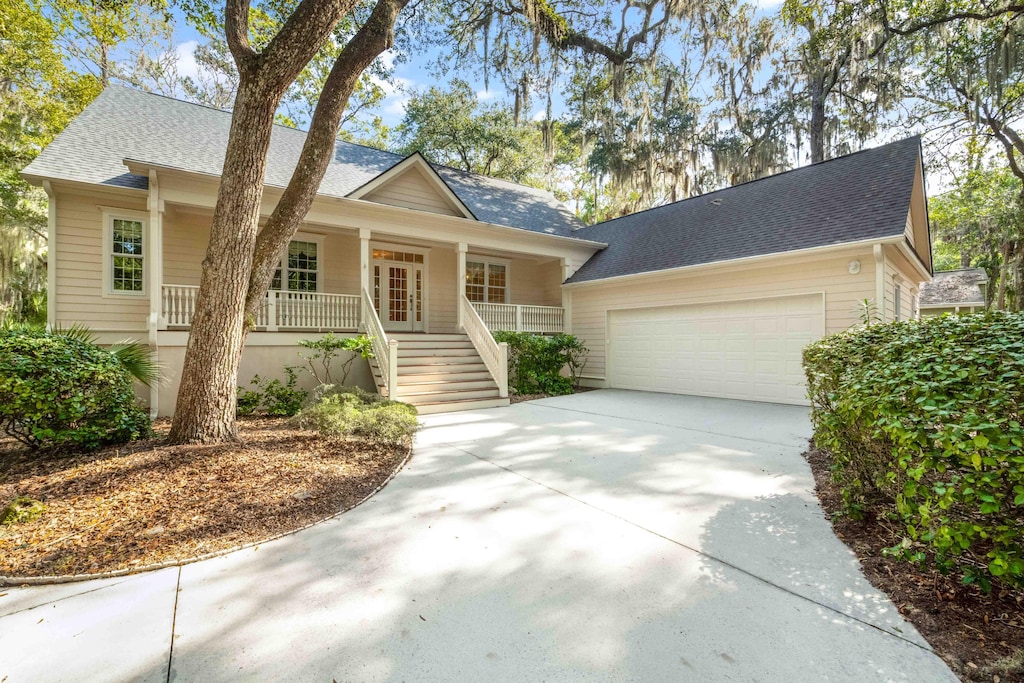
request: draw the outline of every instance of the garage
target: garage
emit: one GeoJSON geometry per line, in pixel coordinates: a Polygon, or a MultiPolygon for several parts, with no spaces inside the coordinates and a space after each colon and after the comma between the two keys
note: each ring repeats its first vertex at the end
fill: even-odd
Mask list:
{"type": "Polygon", "coordinates": [[[795,404],[807,404],[801,357],[803,347],[825,334],[823,294],[806,295],[689,305],[624,309],[608,311],[608,385],[616,388],[795,404]]]}

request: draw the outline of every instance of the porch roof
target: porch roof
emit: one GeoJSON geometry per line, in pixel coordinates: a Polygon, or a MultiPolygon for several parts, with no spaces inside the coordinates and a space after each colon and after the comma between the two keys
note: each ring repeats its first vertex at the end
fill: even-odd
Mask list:
{"type": "MultiPolygon", "coordinates": [[[[115,85],[107,87],[22,173],[29,180],[53,179],[146,190],[149,178],[128,172],[124,159],[145,160],[185,171],[220,176],[231,120],[227,112],[115,85]]],[[[433,164],[440,177],[480,221],[546,234],[575,238],[574,231],[584,226],[574,214],[547,191],[433,164]]],[[[400,155],[337,140],[334,155],[319,189],[321,195],[344,197],[404,160],[400,155]]],[[[304,131],[275,125],[272,136],[265,181],[269,187],[286,187],[306,139],[304,131]]]]}

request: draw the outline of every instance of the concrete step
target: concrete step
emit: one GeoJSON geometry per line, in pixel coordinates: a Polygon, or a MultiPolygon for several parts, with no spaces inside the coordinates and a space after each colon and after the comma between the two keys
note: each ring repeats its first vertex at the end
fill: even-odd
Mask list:
{"type": "Polygon", "coordinates": [[[418,413],[422,415],[480,409],[508,406],[510,403],[508,398],[495,398],[493,399],[475,399],[459,401],[453,401],[438,403],[424,403],[416,405],[418,413]]]}
{"type": "Polygon", "coordinates": [[[484,365],[478,354],[470,356],[466,355],[462,356],[399,356],[398,363],[400,373],[416,372],[410,368],[425,367],[443,367],[448,366],[466,368],[467,366],[484,365]]]}
{"type": "Polygon", "coordinates": [[[409,333],[388,333],[388,339],[397,339],[399,343],[415,341],[434,342],[468,341],[468,336],[464,334],[453,333],[437,334],[409,333]]]}
{"type": "Polygon", "coordinates": [[[430,347],[426,348],[405,348],[400,344],[398,348],[398,358],[416,357],[451,356],[478,356],[476,349],[471,346],[467,348],[430,347]]]}
{"type": "Polygon", "coordinates": [[[497,389],[496,383],[489,378],[478,380],[469,380],[451,381],[446,379],[440,381],[412,382],[402,377],[399,381],[401,395],[436,393],[440,391],[449,392],[484,389],[497,389]]]}
{"type": "Polygon", "coordinates": [[[490,374],[485,368],[473,371],[461,371],[465,366],[442,366],[436,372],[430,371],[419,373],[406,373],[404,367],[399,374],[399,380],[402,385],[438,382],[454,382],[488,380],[493,380],[490,374]]]}
{"type": "Polygon", "coordinates": [[[410,349],[436,349],[440,348],[451,349],[475,349],[473,344],[469,339],[459,340],[445,340],[441,341],[416,339],[417,340],[405,340],[399,341],[399,351],[410,349]]]}
{"type": "Polygon", "coordinates": [[[400,400],[415,405],[426,403],[438,403],[474,399],[483,399],[498,398],[499,391],[496,387],[484,389],[473,389],[462,391],[455,390],[441,391],[436,390],[416,393],[409,393],[400,384],[399,389],[400,400]]]}

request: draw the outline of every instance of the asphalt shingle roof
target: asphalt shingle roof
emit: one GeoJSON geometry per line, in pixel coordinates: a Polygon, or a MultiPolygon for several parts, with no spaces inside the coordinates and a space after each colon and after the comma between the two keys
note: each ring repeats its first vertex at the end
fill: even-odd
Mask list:
{"type": "MultiPolygon", "coordinates": [[[[229,113],[120,86],[109,86],[23,171],[24,175],[140,189],[147,188],[148,178],[128,173],[123,160],[127,159],[220,176],[231,118],[229,113]]],[[[478,219],[510,227],[563,236],[575,236],[574,231],[583,225],[569,209],[543,190],[434,165],[435,170],[478,219]]],[[[338,140],[334,157],[320,186],[320,194],[344,197],[403,160],[402,156],[338,140]]],[[[269,186],[286,187],[305,140],[305,132],[276,125],[272,135],[265,180],[269,186]]]]}
{"type": "Polygon", "coordinates": [[[920,151],[920,138],[914,137],[612,220],[578,230],[576,236],[609,244],[608,248],[595,255],[566,282],[574,283],[811,248],[902,235],[905,229],[920,151]]]}
{"type": "Polygon", "coordinates": [[[923,285],[920,291],[920,306],[925,307],[935,307],[965,305],[985,305],[985,297],[980,285],[988,283],[988,277],[986,271],[980,268],[934,272],[932,281],[923,285]]]}

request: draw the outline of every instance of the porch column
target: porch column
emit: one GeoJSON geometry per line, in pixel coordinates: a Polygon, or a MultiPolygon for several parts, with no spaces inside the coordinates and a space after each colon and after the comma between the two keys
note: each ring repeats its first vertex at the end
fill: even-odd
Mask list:
{"type": "MultiPolygon", "coordinates": [[[[166,322],[163,317],[162,300],[162,222],[164,211],[164,201],[160,199],[158,178],[155,170],[150,170],[148,200],[149,220],[143,256],[146,269],[147,286],[149,291],[148,342],[154,362],[159,362],[158,331],[167,327],[166,322]]],[[[154,382],[150,388],[150,418],[155,419],[159,413],[159,382],[154,382]]]]}
{"type": "Polygon", "coordinates": [[[360,246],[360,277],[361,288],[370,293],[370,248],[371,230],[363,228],[359,230],[360,246]]]}
{"type": "MultiPolygon", "coordinates": [[[[561,291],[563,314],[563,332],[567,334],[572,334],[572,291],[562,286],[561,291]]],[[[572,264],[570,260],[566,258],[561,258],[561,264],[562,282],[564,283],[573,273],[572,264]]]]}
{"type": "Polygon", "coordinates": [[[469,246],[465,243],[457,243],[457,250],[458,257],[457,264],[457,300],[456,306],[457,314],[457,328],[460,332],[464,330],[462,300],[466,292],[466,256],[469,246]]]}

